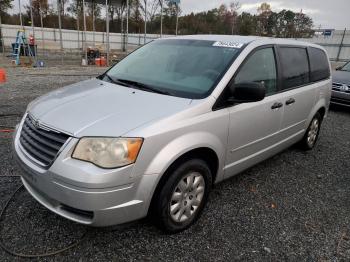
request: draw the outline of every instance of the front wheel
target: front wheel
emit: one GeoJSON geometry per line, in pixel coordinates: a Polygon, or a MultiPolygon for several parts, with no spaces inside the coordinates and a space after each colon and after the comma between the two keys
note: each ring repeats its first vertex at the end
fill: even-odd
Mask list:
{"type": "Polygon", "coordinates": [[[300,142],[301,147],[305,150],[309,150],[313,149],[318,139],[319,134],[322,120],[320,113],[316,113],[311,122],[303,138],[300,142]]]}
{"type": "Polygon", "coordinates": [[[155,223],[159,228],[168,233],[175,233],[184,230],[193,224],[199,217],[206,204],[210,189],[211,188],[212,178],[210,170],[205,162],[199,159],[192,159],[181,164],[172,171],[167,180],[162,187],[159,192],[155,197],[153,205],[152,216],[155,223]]]}

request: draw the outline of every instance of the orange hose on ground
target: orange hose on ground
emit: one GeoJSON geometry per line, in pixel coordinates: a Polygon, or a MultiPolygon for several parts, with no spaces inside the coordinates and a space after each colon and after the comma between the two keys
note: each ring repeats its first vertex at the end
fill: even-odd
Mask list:
{"type": "Polygon", "coordinates": [[[0,129],[0,132],[5,133],[9,133],[14,132],[14,129],[0,129]]]}
{"type": "Polygon", "coordinates": [[[4,69],[0,68],[0,83],[5,83],[6,81],[6,71],[4,69]]]}

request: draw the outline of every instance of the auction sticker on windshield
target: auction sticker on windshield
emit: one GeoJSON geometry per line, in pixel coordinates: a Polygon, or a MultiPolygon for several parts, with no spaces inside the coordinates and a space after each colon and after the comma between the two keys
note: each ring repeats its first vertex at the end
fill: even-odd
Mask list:
{"type": "Polygon", "coordinates": [[[232,42],[228,42],[218,41],[214,43],[213,46],[220,47],[238,48],[240,48],[244,45],[242,43],[232,42]]]}

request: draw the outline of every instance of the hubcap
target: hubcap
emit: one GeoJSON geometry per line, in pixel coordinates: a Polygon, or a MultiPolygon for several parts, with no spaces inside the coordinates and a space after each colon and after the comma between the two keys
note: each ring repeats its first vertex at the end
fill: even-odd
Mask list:
{"type": "Polygon", "coordinates": [[[205,189],[205,181],[203,177],[200,173],[196,172],[191,172],[181,179],[175,189],[172,195],[170,202],[170,215],[172,219],[176,222],[183,222],[188,220],[192,218],[196,212],[203,198],[205,189]]]}
{"type": "Polygon", "coordinates": [[[319,132],[319,121],[318,119],[314,119],[311,124],[310,127],[309,132],[308,130],[307,142],[311,148],[313,146],[316,140],[318,132],[319,132]]]}

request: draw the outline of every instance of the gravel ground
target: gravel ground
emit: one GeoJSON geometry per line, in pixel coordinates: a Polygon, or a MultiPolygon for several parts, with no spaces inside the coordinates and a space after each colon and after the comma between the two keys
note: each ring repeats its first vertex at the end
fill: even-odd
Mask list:
{"type": "MultiPolygon", "coordinates": [[[[21,190],[11,203],[0,226],[0,236],[7,245],[16,251],[30,254],[48,252],[62,248],[78,240],[87,232],[82,242],[76,247],[53,257],[38,259],[44,261],[80,261],[99,260],[103,261],[120,260],[162,260],[181,261],[216,260],[221,261],[238,260],[261,261],[350,261],[350,160],[350,110],[338,107],[332,109],[323,125],[318,145],[312,152],[303,152],[293,147],[227,181],[219,184],[213,190],[207,207],[200,220],[188,230],[176,235],[164,235],[146,220],[111,228],[98,229],[88,228],[59,217],[39,205],[25,190],[21,190]]],[[[71,68],[63,69],[58,67],[42,69],[8,68],[8,83],[0,86],[0,114],[23,114],[27,103],[36,97],[56,88],[97,75],[99,68],[71,68]]],[[[21,174],[14,163],[11,154],[11,133],[0,133],[0,211],[13,192],[21,183],[18,177],[13,176],[21,174]]],[[[15,115],[8,117],[0,117],[0,128],[11,128],[19,121],[19,117],[15,115]]],[[[25,260],[10,255],[0,249],[0,261],[18,261],[25,260]]]]}

